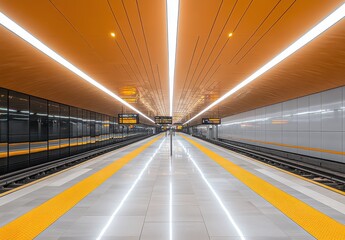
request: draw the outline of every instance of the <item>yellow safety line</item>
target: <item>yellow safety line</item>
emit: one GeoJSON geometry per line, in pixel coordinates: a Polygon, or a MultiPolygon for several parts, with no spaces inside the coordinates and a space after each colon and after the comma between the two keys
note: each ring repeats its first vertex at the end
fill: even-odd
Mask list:
{"type": "MultiPolygon", "coordinates": [[[[244,158],[248,159],[250,161],[254,161],[267,166],[275,169],[290,175],[301,179],[302,180],[312,183],[321,187],[325,188],[334,192],[345,196],[345,192],[344,192],[340,190],[326,185],[315,181],[299,175],[280,168],[274,166],[261,161],[257,160],[253,158],[248,157],[245,155],[243,155],[229,149],[219,147],[225,151],[228,151],[232,153],[233,154],[239,155],[244,158]]],[[[199,139],[200,141],[204,141],[205,140],[199,139]]],[[[215,145],[218,147],[220,146],[215,145]]],[[[208,142],[206,141],[205,141],[206,143],[208,142]]]]}
{"type": "Polygon", "coordinates": [[[298,199],[290,195],[255,175],[233,163],[228,160],[189,138],[185,136],[181,136],[196,147],[210,158],[220,165],[231,174],[242,182],[259,195],[278,209],[317,239],[339,239],[345,240],[345,226],[335,220],[298,199]]]}
{"type": "Polygon", "coordinates": [[[141,146],[130,153],[108,165],[99,171],[81,181],[69,188],[37,207],[16,219],[4,226],[0,228],[0,239],[3,240],[28,239],[33,239],[68,211],[80,201],[98,187],[130,161],[159,139],[162,136],[159,136],[141,146]]]}
{"type": "MultiPolygon", "coordinates": [[[[86,161],[79,163],[71,167],[69,167],[63,170],[61,170],[57,172],[38,179],[24,185],[22,185],[13,189],[12,189],[0,194],[0,198],[4,196],[17,191],[35,184],[39,182],[43,181],[47,179],[63,173],[70,170],[78,167],[86,163],[89,163],[89,161],[86,161]]],[[[122,147],[118,149],[116,150],[123,150],[124,148],[122,147]]],[[[1,240],[1,237],[0,239],[1,240]]]]}

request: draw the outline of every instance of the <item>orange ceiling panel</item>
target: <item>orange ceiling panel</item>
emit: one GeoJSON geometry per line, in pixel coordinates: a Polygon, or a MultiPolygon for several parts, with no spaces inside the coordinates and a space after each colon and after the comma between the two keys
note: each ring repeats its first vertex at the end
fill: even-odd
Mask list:
{"type": "MultiPolygon", "coordinates": [[[[43,42],[89,75],[151,117],[158,115],[167,115],[169,111],[168,60],[166,16],[166,4],[164,0],[106,0],[102,1],[86,0],[47,0],[23,1],[0,0],[0,10],[43,42]]],[[[180,7],[177,45],[173,112],[175,122],[184,122],[224,94],[291,44],[342,4],[344,0],[315,0],[309,1],[291,0],[180,0],[180,7]]],[[[345,67],[345,24],[342,20],[315,40],[204,115],[207,116],[223,117],[278,102],[344,85],[345,67]]],[[[4,28],[0,27],[0,86],[68,104],[109,114],[116,114],[125,110],[120,104],[53,61],[4,28]]]]}
{"type": "MultiPolygon", "coordinates": [[[[34,5],[31,1],[0,1],[0,10],[51,48],[96,80],[117,94],[121,96],[121,90],[125,87],[132,87],[138,90],[136,107],[144,113],[150,116],[167,114],[168,103],[164,96],[168,93],[167,74],[167,51],[165,2],[158,0],[149,1],[154,5],[143,4],[139,1],[101,1],[81,0],[75,1],[61,0],[57,1],[37,0],[34,5]],[[116,34],[115,38],[110,36],[111,31],[116,34]]],[[[57,101],[111,114],[122,111],[122,107],[103,93],[69,73],[56,63],[37,51],[5,29],[0,28],[3,38],[1,38],[1,51],[2,55],[0,67],[0,86],[19,91],[29,93],[57,101]],[[5,64],[10,61],[13,66],[11,70],[5,64]],[[18,72],[13,69],[32,69],[18,72]],[[94,102],[90,105],[90,96],[94,102]],[[92,96],[89,92],[95,92],[92,96]]]]}
{"type": "MultiPolygon", "coordinates": [[[[196,114],[239,83],[275,56],[281,52],[343,3],[345,1],[303,1],[287,0],[283,1],[275,0],[257,1],[248,0],[244,1],[221,1],[191,0],[181,2],[178,42],[176,78],[176,91],[174,105],[178,121],[184,122],[196,114]],[[231,37],[227,37],[229,33],[233,33],[231,37]]],[[[300,49],[302,57],[297,59],[292,56],[248,86],[204,115],[223,117],[251,109],[338,86],[344,85],[345,79],[333,78],[325,83],[327,76],[334,74],[338,76],[344,75],[344,60],[343,49],[345,38],[342,33],[343,21],[339,23],[314,41],[320,44],[310,44],[304,48],[309,49],[310,54],[303,55],[300,49]],[[310,83],[300,84],[296,92],[296,83],[313,78],[313,87],[310,83]],[[333,62],[322,68],[318,67],[333,58],[335,58],[333,62]],[[272,78],[273,71],[275,75],[276,81],[260,80],[272,78]],[[324,36],[329,36],[333,39],[330,45],[324,36]],[[324,54],[314,50],[322,47],[324,54]],[[291,76],[294,72],[299,76],[295,79],[291,76]],[[327,48],[334,49],[327,52],[327,48]],[[295,66],[301,67],[298,71],[295,66]]],[[[196,123],[201,121],[196,119],[196,123]]]]}

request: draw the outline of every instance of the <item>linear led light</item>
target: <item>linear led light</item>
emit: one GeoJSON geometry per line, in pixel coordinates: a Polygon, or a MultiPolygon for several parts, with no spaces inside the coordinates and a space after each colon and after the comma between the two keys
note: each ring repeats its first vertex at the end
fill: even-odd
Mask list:
{"type": "Polygon", "coordinates": [[[178,21],[179,9],[179,0],[168,0],[166,1],[167,5],[167,16],[168,44],[168,53],[169,75],[169,102],[170,116],[172,116],[173,112],[173,104],[174,84],[174,80],[175,66],[176,56],[177,34],[178,21]]]}
{"type": "Polygon", "coordinates": [[[162,146],[165,141],[165,137],[151,157],[146,163],[144,167],[141,171],[136,179],[122,199],[117,207],[114,211],[105,225],[96,239],[97,240],[103,239],[102,238],[107,230],[114,219],[116,215],[120,210],[135,187],[140,180],[146,170],[157,154],[160,150],[162,146]]]}
{"type": "Polygon", "coordinates": [[[295,42],[263,66],[239,84],[225,94],[207,107],[196,115],[183,124],[186,124],[207,111],[224,100],[225,99],[256,79],[270,69],[288,57],[311,41],[329,28],[342,19],[345,15],[345,4],[342,5],[332,13],[309,31],[295,42]]]}
{"type": "Polygon", "coordinates": [[[194,159],[191,155],[187,150],[183,144],[178,140],[178,142],[183,149],[184,151],[187,155],[188,159],[192,161],[193,164],[201,176],[201,177],[209,188],[221,207],[228,218],[231,224],[236,231],[241,240],[246,240],[240,228],[233,217],[229,211],[225,206],[225,205],[222,200],[217,193],[213,187],[210,183],[205,176],[203,172],[198,165],[194,159]]]}
{"type": "Polygon", "coordinates": [[[95,80],[86,74],[68,61],[47,46],[28,32],[2,13],[0,11],[0,24],[24,40],[42,52],[74,73],[83,79],[99,89],[112,97],[120,102],[124,105],[133,110],[150,121],[154,123],[154,121],[150,118],[125,101],[117,95],[95,80]]]}

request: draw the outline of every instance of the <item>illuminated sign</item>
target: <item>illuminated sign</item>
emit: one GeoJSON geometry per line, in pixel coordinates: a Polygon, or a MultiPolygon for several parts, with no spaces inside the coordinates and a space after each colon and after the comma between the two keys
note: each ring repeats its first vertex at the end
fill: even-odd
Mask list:
{"type": "Polygon", "coordinates": [[[178,130],[182,130],[183,128],[183,126],[181,125],[177,125],[176,128],[178,130]]]}
{"type": "Polygon", "coordinates": [[[221,119],[219,118],[202,118],[202,124],[214,124],[216,125],[221,124],[221,119]]]}
{"type": "Polygon", "coordinates": [[[170,116],[155,116],[155,123],[158,124],[172,124],[172,117],[170,116]]]}
{"type": "Polygon", "coordinates": [[[121,124],[139,124],[139,115],[137,114],[118,114],[118,123],[121,124]]]}

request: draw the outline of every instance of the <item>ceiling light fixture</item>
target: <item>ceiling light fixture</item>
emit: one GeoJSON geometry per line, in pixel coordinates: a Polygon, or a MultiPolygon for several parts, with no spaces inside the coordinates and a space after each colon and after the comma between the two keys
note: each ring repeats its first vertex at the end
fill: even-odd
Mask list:
{"type": "Polygon", "coordinates": [[[179,5],[179,0],[168,0],[166,1],[167,7],[167,18],[168,40],[168,47],[169,81],[169,102],[170,116],[174,115],[173,114],[173,102],[174,86],[174,82],[175,64],[176,58],[177,36],[178,27],[179,5]]]}
{"type": "Polygon", "coordinates": [[[246,79],[225,94],[196,115],[183,124],[186,124],[193,120],[213,107],[245,86],[253,81],[276,65],[288,57],[311,41],[329,28],[342,19],[345,15],[345,4],[344,4],[338,8],[327,17],[310,30],[295,42],[255,72],[246,79]]]}
{"type": "Polygon", "coordinates": [[[139,114],[153,123],[155,122],[150,118],[132,106],[122,99],[117,95],[95,80],[93,79],[75,66],[58,54],[28,32],[13,21],[7,17],[7,16],[0,12],[0,24],[30,44],[42,52],[74,73],[83,79],[91,84],[109,95],[126,106],[139,114]]]}
{"type": "Polygon", "coordinates": [[[228,34],[228,37],[232,37],[233,35],[232,31],[231,33],[228,34]]]}
{"type": "Polygon", "coordinates": [[[113,37],[113,38],[117,35],[113,32],[110,33],[111,37],[113,37]]]}

